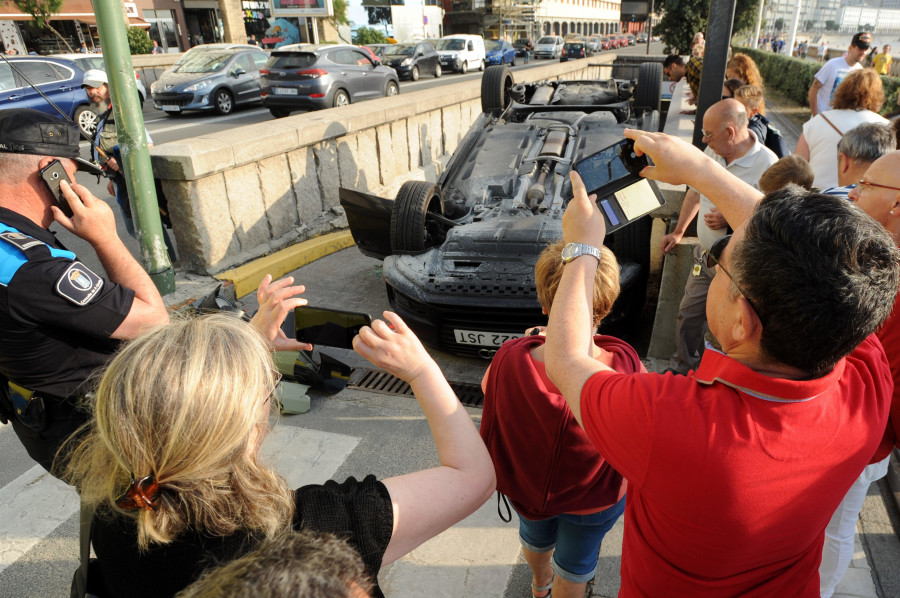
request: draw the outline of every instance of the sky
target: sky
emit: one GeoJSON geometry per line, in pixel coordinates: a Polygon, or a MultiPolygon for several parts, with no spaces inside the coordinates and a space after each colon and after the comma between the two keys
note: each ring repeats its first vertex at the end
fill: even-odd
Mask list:
{"type": "MultiPolygon", "coordinates": [[[[349,9],[348,10],[348,16],[351,21],[351,28],[355,29],[362,26],[370,27],[366,11],[362,8],[362,0],[348,0],[349,9]]],[[[406,0],[406,5],[413,6],[420,6],[423,4],[423,0],[406,0]]]]}

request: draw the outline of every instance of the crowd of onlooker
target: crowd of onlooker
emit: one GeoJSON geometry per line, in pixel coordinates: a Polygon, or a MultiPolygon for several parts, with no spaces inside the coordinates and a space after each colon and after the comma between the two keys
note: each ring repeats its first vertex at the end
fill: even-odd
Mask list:
{"type": "MultiPolygon", "coordinates": [[[[753,59],[738,52],[728,59],[721,99],[702,112],[703,151],[661,133],[626,131],[637,152],[653,159],[643,176],[688,187],[678,219],[661,241],[664,254],[683,243],[695,219],[698,239],[675,326],[676,349],[666,372],[650,373],[627,342],[595,333],[619,295],[619,265],[605,241],[604,219],[575,171],[570,174],[574,197],[563,215],[563,239],[545,248],[534,269],[538,299],[549,321],[500,347],[482,381],[485,398],[481,429],[477,430],[433,359],[403,321],[391,312],[361,330],[352,345],[361,356],[410,384],[428,423],[440,463],[437,467],[379,480],[372,476],[293,488],[258,456],[277,404],[278,377],[271,351],[311,349],[280,331],[286,313],[304,305],[304,287],[266,277],[258,290],[260,309],[248,323],[227,314],[171,321],[153,284],[120,243],[109,207],[80,185],[58,184],[72,215],[65,213],[37,176],[56,162],[74,179],[79,138],[73,126],[27,109],[0,114],[0,226],[2,326],[9,343],[0,353],[12,407],[45,411],[23,415],[3,410],[31,455],[51,473],[75,486],[81,496],[84,528],[97,558],[79,568],[80,595],[113,596],[380,596],[378,570],[470,514],[498,488],[513,504],[534,598],[581,598],[597,570],[599,548],[607,531],[624,515],[620,596],[831,596],[852,556],[856,520],[869,484],[885,474],[900,422],[900,317],[894,308],[900,284],[900,155],[893,125],[878,114],[885,101],[880,76],[859,64],[871,47],[871,35],[859,33],[844,56],[825,62],[809,91],[812,116],[792,152],[766,114],[764,82],[753,59]],[[109,275],[109,281],[86,268],[46,230],[53,221],[89,242],[109,275]],[[30,360],[36,337],[73,362],[30,360]],[[103,371],[88,399],[78,393],[96,370],[103,371]],[[82,378],[60,381],[75,368],[82,378]]],[[[705,41],[697,35],[689,58],[667,57],[663,70],[672,81],[686,78],[693,97],[698,98],[705,41]]]]}

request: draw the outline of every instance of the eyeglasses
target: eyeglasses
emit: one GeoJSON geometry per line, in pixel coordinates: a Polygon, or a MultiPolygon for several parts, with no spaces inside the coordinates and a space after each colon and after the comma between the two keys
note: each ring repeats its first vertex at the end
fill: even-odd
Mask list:
{"type": "Polygon", "coordinates": [[[742,290],[728,270],[724,268],[720,261],[721,256],[733,235],[729,234],[719,239],[711,246],[709,250],[704,252],[706,255],[706,267],[711,268],[717,266],[727,276],[738,291],[745,299],[757,315],[761,323],[764,323],[759,311],[746,293],[742,290]]]}
{"type": "Polygon", "coordinates": [[[900,187],[897,187],[880,184],[877,183],[867,182],[861,179],[859,179],[858,186],[860,187],[860,191],[865,188],[873,187],[887,189],[891,190],[900,191],[900,187]]]}
{"type": "Polygon", "coordinates": [[[268,405],[270,402],[273,396],[276,396],[279,387],[281,383],[282,377],[282,373],[275,371],[273,378],[273,385],[272,390],[267,396],[265,400],[264,404],[268,405]]]}
{"type": "Polygon", "coordinates": [[[706,131],[705,129],[701,129],[701,131],[703,138],[709,139],[717,133],[727,127],[723,126],[711,132],[706,131]]]}

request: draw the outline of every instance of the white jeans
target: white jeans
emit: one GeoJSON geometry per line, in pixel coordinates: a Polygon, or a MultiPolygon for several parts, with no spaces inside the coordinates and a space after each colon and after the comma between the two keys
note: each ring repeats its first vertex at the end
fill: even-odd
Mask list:
{"type": "Polygon", "coordinates": [[[838,507],[826,528],[822,559],[819,570],[820,578],[820,593],[822,598],[831,598],[852,559],[854,550],[854,539],[858,517],[870,484],[886,475],[890,458],[890,454],[885,460],[867,466],[853,484],[838,507]]]}

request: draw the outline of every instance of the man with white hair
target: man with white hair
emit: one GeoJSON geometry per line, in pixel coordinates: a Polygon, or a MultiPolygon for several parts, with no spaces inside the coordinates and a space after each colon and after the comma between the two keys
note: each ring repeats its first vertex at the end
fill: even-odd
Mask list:
{"type": "MultiPolygon", "coordinates": [[[[693,258],[694,264],[685,286],[685,290],[676,321],[675,352],[671,360],[671,370],[683,374],[697,367],[703,352],[706,323],[706,296],[716,270],[706,264],[705,254],[717,240],[725,236],[728,228],[726,221],[708,198],[690,187],[684,199],[678,221],[673,231],[663,237],[662,250],[665,254],[680,243],[691,221],[699,214],[697,229],[700,244],[694,248],[693,258]]],[[[760,142],[749,128],[746,109],[738,100],[726,99],[711,106],[704,115],[703,139],[708,145],[707,152],[735,176],[758,189],[759,178],[767,168],[778,160],[777,156],[760,142]]]]}

